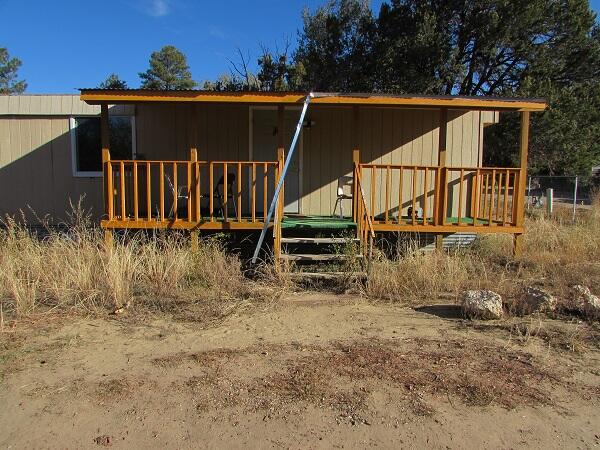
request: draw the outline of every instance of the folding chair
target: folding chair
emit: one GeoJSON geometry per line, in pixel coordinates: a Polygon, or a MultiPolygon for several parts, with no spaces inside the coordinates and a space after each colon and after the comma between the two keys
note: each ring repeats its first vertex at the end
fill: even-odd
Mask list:
{"type": "MultiPolygon", "coordinates": [[[[186,190],[185,186],[178,186],[177,191],[177,202],[178,206],[177,211],[177,217],[180,218],[187,215],[187,203],[189,198],[189,194],[186,190]],[[180,199],[185,201],[182,203],[179,202],[180,199]],[[180,211],[184,213],[180,215],[180,211]]],[[[165,178],[170,189],[171,194],[174,194],[175,189],[174,185],[169,175],[165,173],[165,178]]],[[[174,196],[169,213],[167,217],[170,219],[174,218],[175,212],[174,208],[175,206],[175,198],[174,196]]]]}
{"type": "Polygon", "coordinates": [[[349,199],[353,198],[352,192],[353,192],[352,186],[354,181],[352,176],[343,176],[338,179],[337,194],[337,198],[334,207],[332,215],[335,216],[335,212],[339,203],[340,207],[340,213],[339,217],[343,219],[343,200],[349,199]]]}

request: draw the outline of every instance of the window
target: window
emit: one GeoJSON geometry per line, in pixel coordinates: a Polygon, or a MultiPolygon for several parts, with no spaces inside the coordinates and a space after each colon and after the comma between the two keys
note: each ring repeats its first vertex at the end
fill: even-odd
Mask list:
{"type": "MultiPolygon", "coordinates": [[[[71,119],[71,133],[73,168],[74,176],[102,176],[102,170],[100,117],[76,117],[71,119]]],[[[134,118],[127,116],[109,116],[111,159],[132,159],[135,152],[134,123],[134,118]]]]}

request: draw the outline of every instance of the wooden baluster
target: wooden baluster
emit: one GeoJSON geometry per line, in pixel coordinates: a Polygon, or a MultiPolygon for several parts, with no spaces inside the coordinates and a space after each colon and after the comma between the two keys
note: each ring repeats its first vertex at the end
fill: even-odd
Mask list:
{"type": "Polygon", "coordinates": [[[192,163],[188,161],[187,164],[187,192],[188,196],[187,201],[188,216],[187,217],[189,222],[193,221],[192,213],[192,209],[194,198],[192,188],[192,163]]]}
{"type": "Polygon", "coordinates": [[[106,192],[107,198],[107,210],[108,220],[114,220],[114,177],[113,172],[112,163],[109,159],[107,162],[107,194],[106,192]]]}
{"type": "Polygon", "coordinates": [[[488,217],[487,216],[488,197],[489,179],[489,174],[490,173],[486,172],[485,177],[484,187],[483,194],[483,207],[482,218],[488,217]]]}
{"type": "Polygon", "coordinates": [[[267,163],[263,163],[263,200],[264,222],[268,221],[267,220],[268,212],[268,167],[267,163]]]}
{"type": "Polygon", "coordinates": [[[500,212],[499,214],[500,209],[501,197],[502,189],[503,173],[501,172],[499,173],[498,174],[498,181],[497,196],[496,203],[495,220],[499,222],[500,212]]]}
{"type": "Polygon", "coordinates": [[[473,226],[476,226],[478,218],[480,206],[480,181],[481,183],[480,174],[480,169],[476,169],[474,187],[472,194],[474,197],[473,226]]]}
{"type": "Polygon", "coordinates": [[[137,162],[133,160],[133,184],[134,190],[133,194],[134,212],[134,221],[138,221],[139,206],[138,203],[138,169],[137,162]]]}
{"type": "Polygon", "coordinates": [[[508,211],[508,193],[510,182],[510,172],[507,168],[505,175],[504,195],[503,214],[503,226],[506,226],[508,211]]]}
{"type": "Polygon", "coordinates": [[[164,222],[165,218],[164,209],[164,199],[165,195],[164,188],[164,163],[160,161],[159,166],[159,206],[160,222],[164,222]]]}
{"type": "Polygon", "coordinates": [[[403,223],[402,219],[403,201],[403,173],[404,169],[401,165],[399,168],[399,184],[398,205],[398,224],[403,223]]]}
{"type": "Polygon", "coordinates": [[[147,220],[150,221],[152,220],[151,201],[151,167],[150,162],[146,162],[145,164],[146,170],[146,200],[147,216],[147,220]]]}
{"type": "Polygon", "coordinates": [[[463,195],[464,173],[464,169],[461,169],[460,172],[459,196],[458,218],[458,225],[460,226],[462,222],[463,204],[463,195]]]}
{"type": "Polygon", "coordinates": [[[515,171],[513,183],[513,196],[512,200],[513,204],[511,222],[513,226],[517,225],[517,219],[519,204],[518,198],[517,197],[519,192],[520,172],[521,169],[516,169],[515,171]]]}
{"type": "Polygon", "coordinates": [[[174,220],[178,220],[178,194],[177,196],[178,191],[177,168],[177,163],[173,161],[173,207],[172,205],[173,210],[173,214],[174,220]]]}
{"type": "Polygon", "coordinates": [[[238,162],[237,165],[237,218],[238,222],[241,222],[242,218],[242,166],[240,162],[238,162]]]}
{"type": "Polygon", "coordinates": [[[228,172],[227,163],[223,163],[223,178],[224,182],[223,187],[223,204],[224,212],[223,210],[224,219],[227,223],[228,219],[228,172]]]}
{"type": "Polygon", "coordinates": [[[376,181],[376,177],[375,166],[372,166],[371,171],[371,212],[374,216],[375,214],[375,195],[376,181]]]}
{"type": "Polygon", "coordinates": [[[441,225],[445,225],[447,221],[448,201],[449,182],[448,178],[448,174],[449,168],[445,167],[440,170],[443,170],[443,173],[440,178],[444,181],[441,187],[442,189],[442,204],[441,225]]]}
{"type": "Polygon", "coordinates": [[[386,177],[385,198],[385,223],[389,223],[389,215],[390,197],[391,193],[390,192],[390,167],[391,166],[387,165],[386,170],[386,177]]]}
{"type": "Polygon", "coordinates": [[[417,167],[413,165],[412,178],[412,225],[416,225],[416,213],[417,181],[417,167]]]}
{"type": "Polygon", "coordinates": [[[493,222],[494,199],[494,198],[496,183],[496,170],[494,169],[491,176],[492,177],[492,181],[490,195],[490,202],[488,216],[488,225],[491,226],[493,222]]]}
{"type": "Polygon", "coordinates": [[[209,164],[209,218],[212,223],[214,220],[214,165],[212,161],[209,164]]]}
{"type": "Polygon", "coordinates": [[[195,198],[196,206],[195,210],[196,218],[195,218],[198,223],[201,219],[201,169],[200,162],[195,162],[195,184],[196,194],[195,198]]]}
{"type": "Polygon", "coordinates": [[[125,190],[125,176],[124,163],[122,160],[120,163],[120,198],[121,218],[122,220],[126,220],[126,213],[125,190]]]}
{"type": "Polygon", "coordinates": [[[428,168],[424,166],[424,188],[423,215],[423,225],[427,225],[428,205],[428,186],[429,182],[428,173],[428,168]]]}
{"type": "Polygon", "coordinates": [[[252,162],[252,170],[251,191],[251,195],[252,199],[251,204],[251,212],[252,222],[256,222],[256,163],[252,162]]]}

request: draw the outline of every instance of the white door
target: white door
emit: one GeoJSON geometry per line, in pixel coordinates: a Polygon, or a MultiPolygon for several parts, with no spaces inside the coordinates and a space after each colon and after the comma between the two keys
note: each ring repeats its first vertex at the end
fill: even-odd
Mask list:
{"type": "MultiPolygon", "coordinates": [[[[252,159],[256,161],[272,161],[276,160],[278,142],[277,109],[252,109],[252,159]]],[[[285,178],[284,203],[284,211],[287,213],[299,213],[300,183],[300,176],[301,138],[299,140],[285,178]]],[[[284,116],[285,129],[284,130],[284,145],[286,156],[299,118],[300,111],[292,110],[286,110],[284,116]]]]}

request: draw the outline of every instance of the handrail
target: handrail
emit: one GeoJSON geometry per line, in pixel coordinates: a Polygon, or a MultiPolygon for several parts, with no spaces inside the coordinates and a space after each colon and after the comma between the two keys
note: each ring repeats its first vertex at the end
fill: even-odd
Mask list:
{"type": "Polygon", "coordinates": [[[357,226],[357,232],[363,254],[366,254],[367,262],[367,270],[369,269],[372,256],[373,241],[375,237],[374,227],[371,218],[371,213],[368,208],[364,193],[364,190],[362,185],[361,168],[359,164],[355,164],[354,171],[356,200],[355,201],[355,215],[357,226]]]}

